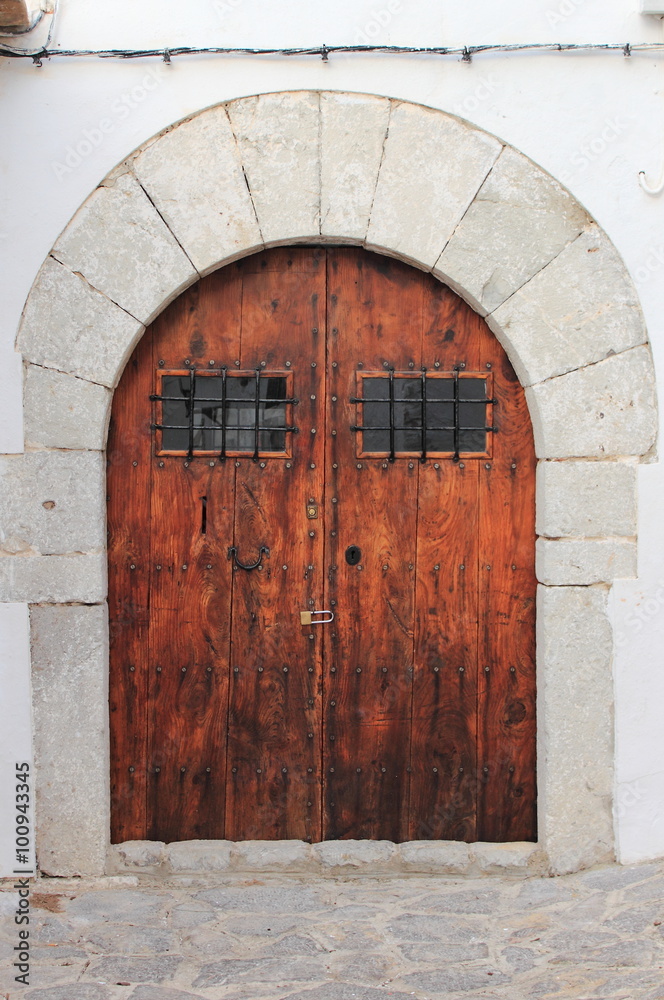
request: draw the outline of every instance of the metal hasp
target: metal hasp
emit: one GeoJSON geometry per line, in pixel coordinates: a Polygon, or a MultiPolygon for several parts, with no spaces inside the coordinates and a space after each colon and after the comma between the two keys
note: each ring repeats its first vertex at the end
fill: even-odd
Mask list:
{"type": "Polygon", "coordinates": [[[308,626],[316,624],[324,624],[332,622],[335,616],[333,612],[328,610],[320,610],[316,611],[301,611],[300,616],[301,626],[308,626]],[[319,615],[329,616],[322,618],[314,618],[319,615]]]}
{"type": "Polygon", "coordinates": [[[228,559],[234,559],[235,566],[246,571],[250,571],[260,567],[262,561],[262,557],[264,554],[269,556],[270,549],[262,544],[259,550],[259,554],[257,560],[251,564],[244,564],[237,558],[237,548],[234,546],[228,548],[228,559]]]}

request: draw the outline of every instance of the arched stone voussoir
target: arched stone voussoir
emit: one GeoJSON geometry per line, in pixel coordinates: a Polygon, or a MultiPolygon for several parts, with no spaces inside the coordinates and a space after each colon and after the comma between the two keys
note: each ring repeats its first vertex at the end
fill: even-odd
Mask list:
{"type": "Polygon", "coordinates": [[[134,176],[125,172],[96,189],[73,218],[56,243],[52,255],[72,271],[81,274],[91,285],[142,323],[147,324],[173,299],[199,276],[193,265],[134,176]]]}
{"type": "Polygon", "coordinates": [[[655,374],[649,345],[642,345],[597,363],[528,387],[526,393],[532,420],[537,458],[612,457],[644,455],[654,444],[657,430],[655,374]]]}
{"type": "Polygon", "coordinates": [[[478,313],[485,315],[493,311],[542,269],[592,223],[585,211],[562,186],[525,156],[511,147],[505,147],[435,265],[433,273],[461,294],[478,313]]]}
{"type": "Polygon", "coordinates": [[[262,238],[266,245],[306,238],[320,231],[320,93],[304,91],[262,95],[235,100],[226,106],[256,214],[262,238]]]}
{"type": "Polygon", "coordinates": [[[262,238],[226,107],[217,105],[167,131],[137,156],[132,167],[140,183],[200,274],[204,275],[217,267],[222,259],[228,261],[262,246],[262,238]]]}
{"type": "Polygon", "coordinates": [[[489,325],[507,351],[522,384],[526,386],[575,370],[647,342],[647,332],[635,287],[617,251],[604,232],[593,224],[487,318],[489,325]]]}
{"type": "Polygon", "coordinates": [[[422,266],[431,270],[497,159],[503,147],[499,140],[448,115],[416,105],[394,102],[393,106],[366,239],[368,249],[390,246],[405,259],[418,260],[422,266]]]}
{"type": "Polygon", "coordinates": [[[95,382],[110,388],[115,385],[133,348],[144,332],[144,325],[90,285],[86,280],[52,257],[48,257],[42,266],[28,298],[17,340],[17,347],[28,362],[95,382]]]}

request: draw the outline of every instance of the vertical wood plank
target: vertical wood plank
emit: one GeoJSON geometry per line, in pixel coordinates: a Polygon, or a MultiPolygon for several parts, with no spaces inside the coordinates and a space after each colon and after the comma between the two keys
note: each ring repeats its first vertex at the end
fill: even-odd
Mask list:
{"type": "Polygon", "coordinates": [[[109,691],[111,783],[111,841],[116,843],[146,837],[147,721],[149,547],[146,543],[146,526],[149,516],[151,482],[150,465],[151,438],[150,409],[152,336],[149,330],[139,343],[127,365],[114,399],[107,446],[107,498],[110,670],[109,691]]]}
{"type": "Polygon", "coordinates": [[[532,433],[524,393],[504,352],[489,334],[482,345],[482,366],[491,365],[494,375],[495,425],[492,460],[480,465],[480,540],[479,563],[480,591],[480,681],[478,701],[478,758],[480,786],[478,838],[488,841],[536,840],[535,641],[535,459],[532,433]]]}
{"type": "Polygon", "coordinates": [[[357,372],[384,372],[386,363],[403,372],[420,365],[423,294],[421,277],[401,263],[355,250],[328,250],[329,388],[326,507],[328,513],[326,606],[333,606],[338,619],[326,633],[324,712],[325,840],[347,837],[402,841],[408,837],[408,801],[413,659],[414,571],[418,473],[415,462],[357,458],[357,434],[348,429],[357,422],[356,406],[349,401],[357,394],[357,372]],[[344,555],[351,544],[361,548],[361,563],[349,565],[344,555]]]}
{"type": "Polygon", "coordinates": [[[320,626],[302,629],[299,611],[319,608],[323,593],[323,483],[325,316],[325,259],[323,250],[292,248],[257,255],[242,266],[243,293],[241,363],[242,371],[265,367],[266,371],[292,372],[295,396],[301,401],[292,410],[298,433],[287,436],[292,458],[269,458],[262,462],[238,459],[234,543],[243,562],[254,561],[262,544],[270,548],[260,570],[234,570],[233,635],[227,773],[227,838],[232,839],[320,839],[320,626]],[[306,518],[309,499],[320,509],[318,519],[306,518]]]}

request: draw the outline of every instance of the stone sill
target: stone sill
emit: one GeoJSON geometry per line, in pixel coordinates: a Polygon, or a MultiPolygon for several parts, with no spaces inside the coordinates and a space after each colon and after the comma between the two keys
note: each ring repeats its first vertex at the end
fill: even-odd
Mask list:
{"type": "Polygon", "coordinates": [[[329,841],[312,845],[298,840],[233,842],[196,840],[168,844],[149,841],[130,841],[109,847],[107,875],[158,875],[168,878],[175,875],[228,874],[310,874],[322,876],[433,875],[478,877],[483,875],[528,876],[544,874],[547,869],[546,856],[539,845],[525,842],[468,844],[448,841],[418,841],[396,844],[388,841],[346,840],[329,841]]]}

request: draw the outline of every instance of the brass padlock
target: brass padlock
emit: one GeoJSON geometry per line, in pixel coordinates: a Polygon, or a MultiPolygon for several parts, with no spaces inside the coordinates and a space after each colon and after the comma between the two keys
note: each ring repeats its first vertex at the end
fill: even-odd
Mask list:
{"type": "Polygon", "coordinates": [[[334,613],[328,610],[317,610],[313,611],[301,611],[300,614],[301,626],[307,626],[330,623],[334,620],[334,613]],[[324,617],[315,617],[317,616],[326,616],[324,617]]]}
{"type": "Polygon", "coordinates": [[[301,626],[311,625],[312,621],[312,613],[309,611],[300,611],[301,626]]]}

